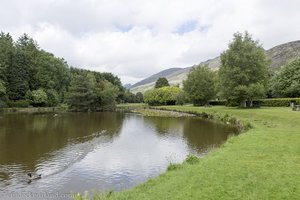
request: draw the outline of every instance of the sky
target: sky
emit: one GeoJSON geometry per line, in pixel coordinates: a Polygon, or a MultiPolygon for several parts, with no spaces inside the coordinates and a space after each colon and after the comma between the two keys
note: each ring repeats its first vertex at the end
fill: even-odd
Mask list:
{"type": "Polygon", "coordinates": [[[150,0],[46,0],[1,0],[0,13],[0,31],[8,32],[16,39],[23,33],[29,34],[39,45],[43,49],[65,59],[70,66],[93,70],[101,72],[111,72],[120,77],[123,84],[128,83],[132,84],[162,70],[174,67],[188,67],[218,56],[226,49],[234,33],[248,31],[254,39],[258,39],[265,49],[287,42],[300,39],[300,0],[294,0],[285,1],[279,0],[150,0]]]}

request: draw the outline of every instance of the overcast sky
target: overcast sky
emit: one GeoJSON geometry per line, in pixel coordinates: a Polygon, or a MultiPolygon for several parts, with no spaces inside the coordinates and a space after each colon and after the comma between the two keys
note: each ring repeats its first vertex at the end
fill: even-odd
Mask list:
{"type": "Polygon", "coordinates": [[[11,33],[15,39],[23,33],[27,33],[37,41],[41,48],[53,53],[57,56],[65,58],[71,66],[94,70],[102,72],[106,71],[111,72],[119,76],[123,83],[134,83],[152,74],[171,67],[187,67],[217,56],[226,48],[234,33],[238,31],[242,32],[248,30],[255,39],[259,39],[265,49],[287,42],[300,39],[300,0],[294,0],[283,1],[279,0],[148,0],[24,0],[1,0],[0,9],[0,30],[11,33]]]}

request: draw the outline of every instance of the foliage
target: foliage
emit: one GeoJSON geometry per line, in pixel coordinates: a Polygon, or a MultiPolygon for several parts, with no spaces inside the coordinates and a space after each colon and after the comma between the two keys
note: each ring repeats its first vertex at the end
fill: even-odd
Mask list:
{"type": "Polygon", "coordinates": [[[300,98],[274,98],[270,99],[259,99],[257,100],[258,102],[261,106],[272,107],[289,107],[291,102],[293,102],[297,105],[300,105],[300,98]]]}
{"type": "Polygon", "coordinates": [[[214,77],[215,75],[213,71],[211,70],[206,66],[199,66],[197,67],[192,69],[189,73],[187,77],[186,81],[183,82],[184,88],[184,90],[187,94],[189,98],[193,103],[195,105],[203,105],[208,104],[208,101],[215,97],[215,88],[214,77]]]}
{"type": "Polygon", "coordinates": [[[136,95],[131,92],[128,90],[126,90],[124,94],[123,100],[124,98],[124,103],[136,103],[136,95]]]}
{"type": "Polygon", "coordinates": [[[95,89],[97,90],[96,95],[97,100],[96,101],[96,105],[98,105],[96,108],[96,110],[111,110],[115,109],[116,103],[116,99],[118,95],[119,90],[117,86],[114,85],[110,82],[105,80],[97,84],[100,86],[95,89]]]}
{"type": "Polygon", "coordinates": [[[85,111],[92,110],[94,101],[93,84],[92,80],[88,79],[89,78],[85,75],[81,74],[79,75],[75,75],[72,80],[71,83],[70,88],[67,99],[67,103],[69,104],[71,109],[75,111],[85,111]]]}
{"type": "Polygon", "coordinates": [[[210,100],[209,103],[209,105],[215,106],[220,105],[226,105],[226,102],[228,101],[224,100],[210,100]]]}
{"type": "Polygon", "coordinates": [[[40,89],[32,91],[32,99],[33,105],[40,106],[42,106],[46,104],[48,99],[46,92],[42,89],[40,87],[40,89]]]}
{"type": "Polygon", "coordinates": [[[141,92],[137,92],[135,96],[136,100],[136,103],[143,103],[144,101],[144,97],[142,93],[141,92]]]}
{"type": "Polygon", "coordinates": [[[244,35],[239,33],[234,34],[234,40],[229,45],[229,49],[221,54],[221,66],[219,72],[220,88],[222,96],[229,101],[235,101],[240,103],[240,105],[244,107],[247,106],[246,101],[250,102],[248,106],[252,106],[252,100],[255,98],[263,97],[265,92],[266,83],[267,77],[267,65],[268,63],[265,55],[264,50],[258,42],[253,40],[249,34],[246,31],[244,35]]]}
{"type": "Polygon", "coordinates": [[[176,105],[183,105],[187,100],[186,93],[183,91],[182,91],[178,93],[176,97],[176,105]]]}
{"type": "Polygon", "coordinates": [[[16,108],[26,108],[30,106],[30,105],[29,101],[25,100],[19,100],[15,101],[10,101],[7,103],[9,107],[16,108]]]}
{"type": "Polygon", "coordinates": [[[144,95],[144,101],[150,105],[174,105],[176,104],[177,96],[183,91],[179,88],[174,86],[168,86],[160,88],[159,88],[146,91],[144,95]]]}
{"type": "Polygon", "coordinates": [[[0,98],[6,95],[6,88],[3,82],[3,81],[0,80],[0,98]]]}
{"type": "Polygon", "coordinates": [[[168,81],[165,77],[162,77],[158,78],[158,79],[155,84],[155,88],[159,88],[167,86],[170,86],[168,81]]]}
{"type": "MultiPolygon", "coordinates": [[[[38,44],[26,34],[23,34],[15,43],[9,34],[0,33],[0,103],[2,108],[5,105],[18,106],[25,107],[21,101],[26,99],[26,105],[29,101],[33,106],[56,106],[59,104],[67,102],[66,96],[73,92],[74,98],[72,102],[76,102],[75,95],[75,88],[80,86],[79,82],[75,83],[79,76],[86,77],[83,79],[94,79],[92,80],[84,80],[81,86],[83,90],[89,91],[88,99],[96,90],[95,88],[102,84],[102,103],[110,101],[110,105],[114,105],[116,100],[120,101],[123,97],[125,91],[119,78],[110,73],[103,73],[69,67],[67,63],[64,59],[55,57],[54,55],[39,48],[38,44]],[[108,95],[109,91],[113,91],[113,93],[108,95]],[[108,88],[106,93],[103,88],[108,88]],[[103,87],[103,85],[113,85],[103,87]],[[113,87],[113,90],[109,90],[113,87]]],[[[83,110],[90,109],[95,110],[105,104],[92,104],[87,106],[88,103],[85,101],[83,110]]],[[[77,106],[73,103],[71,107],[78,107],[80,105],[79,100],[77,106]]],[[[86,100],[91,102],[91,99],[86,100]]],[[[80,95],[78,91],[77,95],[80,95]]]]}
{"type": "Polygon", "coordinates": [[[280,71],[274,76],[271,82],[271,87],[275,96],[280,97],[300,97],[300,59],[298,59],[294,61],[289,63],[282,67],[280,71]]]}

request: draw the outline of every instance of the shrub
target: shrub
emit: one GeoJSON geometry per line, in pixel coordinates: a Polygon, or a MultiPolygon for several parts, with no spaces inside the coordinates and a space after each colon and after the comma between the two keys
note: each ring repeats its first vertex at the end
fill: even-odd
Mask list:
{"type": "Polygon", "coordinates": [[[9,101],[8,104],[9,107],[14,107],[25,108],[29,107],[30,103],[28,101],[24,100],[20,100],[16,101],[9,101]]]}
{"type": "Polygon", "coordinates": [[[157,88],[159,89],[154,89],[146,91],[144,95],[144,99],[145,103],[147,103],[152,106],[157,105],[175,105],[177,100],[177,96],[183,91],[180,88],[172,86],[166,86],[168,87],[157,88]]]}
{"type": "Polygon", "coordinates": [[[209,100],[209,105],[215,106],[216,105],[226,105],[227,101],[225,100],[211,100],[210,102],[209,100]]]}
{"type": "Polygon", "coordinates": [[[293,102],[297,105],[300,105],[300,98],[274,98],[272,99],[261,99],[257,100],[261,106],[272,107],[289,107],[291,102],[293,102]]]}

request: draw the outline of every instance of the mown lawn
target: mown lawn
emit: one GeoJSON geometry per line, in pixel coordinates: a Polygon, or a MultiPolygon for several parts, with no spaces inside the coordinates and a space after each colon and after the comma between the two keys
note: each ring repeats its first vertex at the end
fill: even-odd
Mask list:
{"type": "Polygon", "coordinates": [[[105,198],[112,199],[153,199],[157,200],[164,199],[212,199],[216,200],[221,199],[300,199],[300,112],[294,112],[289,108],[271,108],[249,109],[242,109],[222,107],[212,107],[208,108],[188,106],[168,106],[162,108],[171,110],[213,113],[220,115],[228,114],[235,117],[245,122],[249,122],[254,126],[250,130],[235,137],[231,137],[224,145],[214,150],[196,164],[192,165],[185,163],[181,168],[164,173],[158,177],[127,191],[112,193],[105,198]]]}

